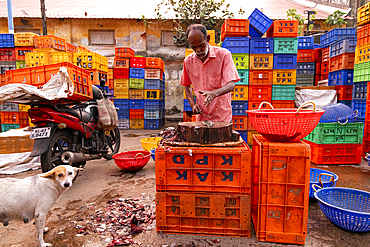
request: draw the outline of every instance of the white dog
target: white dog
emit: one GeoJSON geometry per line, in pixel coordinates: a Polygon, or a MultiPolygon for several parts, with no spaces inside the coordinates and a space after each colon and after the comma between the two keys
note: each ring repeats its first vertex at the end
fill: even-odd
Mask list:
{"type": "Polygon", "coordinates": [[[75,176],[77,169],[69,165],[61,165],[46,173],[20,179],[10,178],[0,179],[0,221],[5,226],[9,225],[9,220],[14,219],[23,220],[25,224],[35,218],[36,228],[36,239],[39,243],[41,247],[52,246],[52,244],[44,242],[43,237],[46,215],[52,206],[65,190],[66,191],[72,185],[72,181],[75,176]]]}

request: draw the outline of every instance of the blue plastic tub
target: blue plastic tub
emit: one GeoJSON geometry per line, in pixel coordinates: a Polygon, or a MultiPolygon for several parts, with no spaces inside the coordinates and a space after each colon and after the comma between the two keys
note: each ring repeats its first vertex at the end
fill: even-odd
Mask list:
{"type": "Polygon", "coordinates": [[[302,36],[298,37],[298,49],[314,49],[314,37],[312,36],[302,36]]]}
{"type": "Polygon", "coordinates": [[[353,70],[337,70],[339,71],[329,72],[328,79],[328,85],[330,86],[349,85],[353,85],[353,70]]]}
{"type": "Polygon", "coordinates": [[[155,160],[155,153],[156,149],[154,148],[153,147],[150,151],[152,159],[153,159],[154,162],[155,160]]]}
{"type": "Polygon", "coordinates": [[[222,43],[222,47],[229,50],[232,53],[249,53],[249,46],[250,38],[248,37],[226,37],[224,41],[222,43]]]}
{"type": "Polygon", "coordinates": [[[338,100],[338,103],[341,103],[346,105],[350,107],[352,107],[352,100],[338,100]]]}
{"type": "Polygon", "coordinates": [[[353,100],[366,100],[367,98],[367,82],[356,82],[353,84],[352,99],[353,100]]]}
{"type": "Polygon", "coordinates": [[[315,74],[315,62],[311,62],[309,63],[297,63],[297,74],[315,74]]]}
{"type": "Polygon", "coordinates": [[[250,54],[272,54],[274,51],[274,39],[272,38],[251,38],[250,41],[250,54]]]}
{"type": "Polygon", "coordinates": [[[336,122],[343,123],[350,123],[357,122],[357,112],[354,112],[350,107],[346,105],[341,103],[336,103],[338,104],[327,105],[322,109],[325,110],[324,114],[322,115],[319,122],[322,123],[338,123],[336,122]]]}
{"type": "Polygon", "coordinates": [[[342,228],[350,231],[359,232],[366,232],[370,231],[370,193],[366,191],[359,190],[347,188],[336,187],[332,187],[317,189],[315,188],[316,192],[314,194],[322,211],[328,219],[329,219],[336,225],[342,228]]]}
{"type": "Polygon", "coordinates": [[[357,42],[357,37],[346,37],[342,39],[331,44],[329,50],[329,57],[333,57],[344,53],[354,53],[355,51],[356,46],[357,42]]]}
{"type": "Polygon", "coordinates": [[[339,178],[335,173],[328,171],[320,169],[315,168],[311,168],[310,175],[310,184],[309,197],[314,198],[314,191],[312,187],[313,184],[315,184],[324,188],[329,187],[335,187],[336,185],[336,183],[339,178]]]}
{"type": "Polygon", "coordinates": [[[273,23],[273,21],[260,11],[256,8],[251,14],[248,18],[250,21],[250,25],[260,33],[263,35],[273,23]]]}
{"type": "Polygon", "coordinates": [[[248,101],[236,101],[232,100],[231,103],[232,111],[232,115],[246,115],[245,111],[248,110],[248,101]]]}
{"type": "Polygon", "coordinates": [[[274,54],[273,57],[273,69],[297,69],[297,54],[274,54]]]}

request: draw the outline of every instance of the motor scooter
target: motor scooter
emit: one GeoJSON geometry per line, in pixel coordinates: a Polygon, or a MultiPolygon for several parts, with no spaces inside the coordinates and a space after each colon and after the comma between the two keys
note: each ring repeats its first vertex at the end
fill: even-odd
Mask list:
{"type": "Polygon", "coordinates": [[[101,81],[100,85],[103,89],[103,91],[92,84],[93,99],[83,102],[74,102],[57,104],[54,102],[41,102],[32,104],[28,112],[31,122],[36,126],[32,128],[30,136],[34,141],[33,149],[30,155],[32,157],[40,156],[41,162],[42,172],[46,172],[59,165],[69,164],[75,167],[83,168],[88,160],[104,158],[110,160],[114,154],[118,153],[120,146],[120,132],[118,127],[108,132],[98,128],[98,109],[97,100],[111,96],[104,89],[105,85],[105,81],[101,81]]]}

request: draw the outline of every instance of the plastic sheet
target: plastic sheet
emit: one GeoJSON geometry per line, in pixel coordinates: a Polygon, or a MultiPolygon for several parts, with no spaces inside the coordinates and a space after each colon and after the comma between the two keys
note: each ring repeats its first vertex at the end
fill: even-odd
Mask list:
{"type": "MultiPolygon", "coordinates": [[[[300,107],[303,103],[308,102],[314,102],[316,106],[316,109],[322,109],[327,105],[337,104],[337,91],[335,90],[319,90],[307,89],[303,89],[301,90],[296,90],[295,93],[295,106],[300,107]]],[[[310,108],[312,108],[312,105],[308,105],[305,107],[310,108]]]]}
{"type": "Polygon", "coordinates": [[[26,152],[22,153],[2,154],[0,154],[0,174],[13,174],[20,173],[25,171],[38,169],[42,166],[41,165],[39,157],[30,157],[31,152],[26,152]]]}

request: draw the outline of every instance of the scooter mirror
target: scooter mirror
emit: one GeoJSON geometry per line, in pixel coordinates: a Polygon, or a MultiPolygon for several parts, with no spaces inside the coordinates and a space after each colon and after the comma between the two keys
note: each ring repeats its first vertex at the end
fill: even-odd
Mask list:
{"type": "Polygon", "coordinates": [[[105,80],[103,79],[101,80],[100,81],[100,87],[104,88],[105,86],[105,80]]]}

